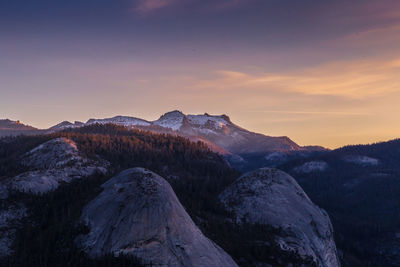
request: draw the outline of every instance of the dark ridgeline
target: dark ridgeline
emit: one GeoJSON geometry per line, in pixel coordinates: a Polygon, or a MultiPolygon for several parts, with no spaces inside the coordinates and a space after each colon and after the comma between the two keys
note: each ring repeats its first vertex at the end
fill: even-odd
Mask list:
{"type": "Polygon", "coordinates": [[[303,159],[295,159],[278,167],[293,175],[313,202],[326,210],[329,214],[333,224],[336,235],[335,240],[338,248],[342,251],[344,259],[343,266],[400,266],[400,240],[398,236],[400,229],[400,139],[368,145],[357,145],[349,146],[303,159]],[[311,161],[325,162],[328,167],[323,171],[313,171],[308,173],[296,171],[296,167],[311,161]]]}
{"type": "Polygon", "coordinates": [[[25,135],[38,134],[44,133],[45,131],[40,130],[34,127],[27,125],[24,124],[19,121],[14,121],[7,119],[0,119],[0,137],[5,136],[15,136],[23,134],[25,135]]]}

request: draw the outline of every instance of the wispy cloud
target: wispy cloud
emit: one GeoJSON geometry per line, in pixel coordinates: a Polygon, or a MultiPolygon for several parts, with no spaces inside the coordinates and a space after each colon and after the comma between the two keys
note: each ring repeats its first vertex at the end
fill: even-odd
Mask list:
{"type": "Polygon", "coordinates": [[[277,90],[300,93],[306,95],[319,95],[336,96],[354,98],[363,98],[383,95],[387,93],[400,91],[400,57],[388,60],[349,61],[330,63],[290,72],[284,72],[253,74],[226,70],[217,72],[217,76],[213,79],[198,81],[196,87],[201,88],[212,88],[222,90],[235,90],[235,88],[260,91],[277,90]]]}
{"type": "Polygon", "coordinates": [[[145,16],[149,15],[159,10],[164,9],[175,6],[182,7],[188,7],[189,10],[194,9],[198,11],[207,12],[219,11],[236,8],[248,3],[253,0],[219,0],[215,1],[203,0],[138,0],[138,1],[133,9],[134,12],[140,15],[145,16]]]}
{"type": "Polygon", "coordinates": [[[146,15],[153,12],[173,5],[177,3],[177,0],[140,0],[137,4],[134,9],[134,12],[142,15],[146,15]]]}
{"type": "Polygon", "coordinates": [[[400,41],[400,14],[399,17],[399,21],[391,24],[383,25],[375,25],[369,29],[364,30],[351,33],[341,37],[334,40],[325,40],[323,43],[324,46],[332,47],[338,49],[346,49],[351,48],[367,50],[374,51],[379,51],[380,55],[391,53],[393,49],[397,51],[398,44],[400,41]]]}
{"type": "Polygon", "coordinates": [[[217,10],[230,9],[238,7],[243,5],[251,1],[252,0],[225,0],[221,1],[216,1],[211,4],[213,9],[217,10]]]}
{"type": "Polygon", "coordinates": [[[303,110],[250,110],[246,112],[257,113],[269,113],[284,114],[288,114],[309,115],[324,115],[343,116],[365,116],[370,114],[366,112],[341,111],[331,111],[303,110]]]}

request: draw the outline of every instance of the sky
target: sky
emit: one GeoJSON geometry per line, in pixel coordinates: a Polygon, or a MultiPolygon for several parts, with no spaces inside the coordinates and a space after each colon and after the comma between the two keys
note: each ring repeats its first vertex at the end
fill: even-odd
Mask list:
{"type": "Polygon", "coordinates": [[[177,109],[189,114],[207,113],[229,115],[233,122],[247,129],[273,136],[288,136],[301,145],[319,145],[334,148],[349,144],[371,143],[400,137],[400,1],[395,0],[119,0],[15,0],[0,2],[0,118],[8,118],[41,128],[46,128],[62,121],[85,121],[89,119],[125,115],[152,120],[169,111],[177,109]]]}

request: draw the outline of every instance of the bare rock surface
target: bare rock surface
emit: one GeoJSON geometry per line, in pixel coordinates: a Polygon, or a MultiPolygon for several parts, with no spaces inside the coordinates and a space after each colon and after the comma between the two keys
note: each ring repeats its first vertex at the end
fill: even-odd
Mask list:
{"type": "Polygon", "coordinates": [[[98,161],[88,159],[82,156],[74,142],[65,138],[57,138],[44,143],[25,154],[21,159],[21,163],[32,170],[21,174],[17,176],[5,179],[0,182],[0,257],[4,257],[12,252],[11,247],[15,233],[18,229],[22,218],[27,216],[30,211],[27,211],[22,202],[18,203],[8,202],[10,192],[15,191],[31,193],[35,194],[44,193],[57,189],[62,182],[68,183],[75,179],[80,179],[91,175],[97,172],[105,173],[109,163],[99,159],[98,161]]]}
{"type": "Polygon", "coordinates": [[[301,256],[311,256],[318,266],[341,266],[337,255],[336,246],[333,237],[333,229],[327,213],[311,202],[311,201],[302,189],[291,176],[277,169],[263,168],[243,175],[219,195],[221,201],[229,211],[233,212],[237,223],[243,223],[244,221],[254,224],[267,224],[282,229],[282,233],[275,238],[283,250],[289,250],[297,252],[301,256]]]}
{"type": "Polygon", "coordinates": [[[91,160],[81,156],[77,147],[73,141],[66,138],[56,138],[45,143],[35,148],[22,157],[22,164],[34,170],[21,174],[13,178],[9,182],[11,188],[18,191],[25,192],[30,192],[35,194],[48,192],[57,189],[61,182],[69,183],[74,179],[78,179],[89,176],[97,172],[102,173],[106,173],[107,162],[100,160],[91,160]]]}
{"type": "Polygon", "coordinates": [[[157,266],[237,266],[230,256],[212,241],[205,237],[191,219],[182,206],[167,181],[156,174],[141,168],[132,168],[124,171],[103,184],[104,191],[86,206],[82,213],[81,220],[90,228],[90,232],[86,235],[78,237],[77,242],[84,251],[92,257],[99,257],[107,253],[132,255],[140,259],[145,263],[157,266]]]}

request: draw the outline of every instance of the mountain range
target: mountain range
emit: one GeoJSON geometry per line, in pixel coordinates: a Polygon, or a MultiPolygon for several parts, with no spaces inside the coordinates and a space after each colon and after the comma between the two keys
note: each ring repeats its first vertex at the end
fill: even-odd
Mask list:
{"type": "Polygon", "coordinates": [[[116,116],[111,118],[95,119],[90,119],[85,123],[77,121],[73,123],[68,121],[64,121],[47,129],[39,129],[16,122],[8,120],[0,120],[0,136],[24,134],[42,134],[51,133],[68,129],[73,129],[95,124],[113,124],[127,127],[131,129],[138,129],[158,133],[163,133],[185,137],[192,141],[200,141],[206,144],[213,151],[225,156],[226,159],[233,164],[244,169],[249,169],[248,165],[250,162],[254,163],[256,158],[260,165],[272,165],[286,161],[294,155],[295,157],[307,155],[314,152],[325,151],[325,148],[317,146],[301,146],[286,136],[275,137],[249,131],[233,123],[227,115],[210,115],[206,113],[201,115],[185,115],[181,111],[176,110],[166,113],[158,119],[154,121],[149,121],[135,117],[123,116],[116,116]]]}

